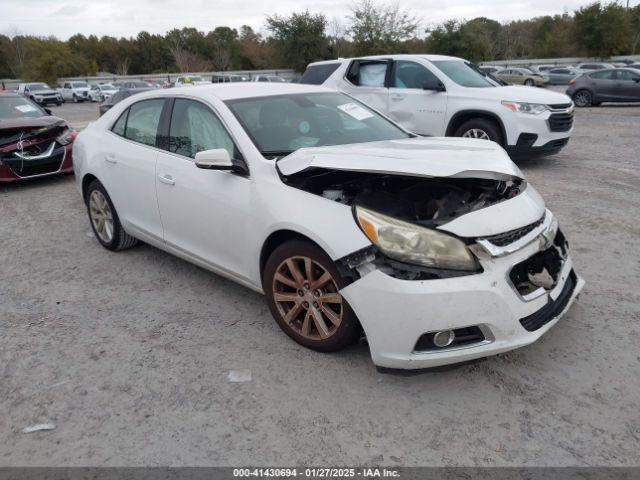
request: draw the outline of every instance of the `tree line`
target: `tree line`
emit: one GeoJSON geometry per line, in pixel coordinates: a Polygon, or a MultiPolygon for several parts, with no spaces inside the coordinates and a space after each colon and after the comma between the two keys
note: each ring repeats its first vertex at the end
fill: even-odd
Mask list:
{"type": "Polygon", "coordinates": [[[305,11],[295,12],[288,16],[267,16],[265,20],[266,35],[256,32],[251,26],[245,25],[238,29],[220,25],[207,33],[194,28],[174,29],[162,35],[143,31],[130,38],[76,34],[65,41],[52,37],[39,37],[15,33],[0,35],[0,78],[20,78],[55,83],[58,77],[94,75],[99,72],[108,72],[122,75],[133,74],[290,68],[301,73],[309,62],[331,58],[390,53],[434,53],[458,56],[477,62],[492,60],[586,56],[602,58],[615,55],[640,54],[640,6],[627,8],[618,2],[594,2],[570,13],[502,23],[483,17],[466,20],[451,20],[433,26],[396,3],[389,4],[377,3],[373,0],[357,0],[346,19],[328,18],[324,14],[305,11]]]}

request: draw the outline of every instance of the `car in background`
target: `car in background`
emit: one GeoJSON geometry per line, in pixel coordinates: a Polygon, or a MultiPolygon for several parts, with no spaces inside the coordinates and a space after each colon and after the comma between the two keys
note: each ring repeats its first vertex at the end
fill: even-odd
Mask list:
{"type": "Polygon", "coordinates": [[[477,67],[482,71],[489,74],[494,74],[499,71],[504,69],[506,67],[501,66],[483,65],[477,67]]]}
{"type": "Polygon", "coordinates": [[[595,71],[593,73],[585,74],[571,81],[569,88],[565,91],[573,100],[576,106],[580,107],[597,106],[604,102],[640,102],[640,71],[632,68],[619,68],[595,71]]]}
{"type": "Polygon", "coordinates": [[[76,103],[90,100],[89,97],[90,88],[87,82],[83,81],[67,81],[63,83],[62,87],[57,90],[61,95],[63,101],[72,101],[76,103]]]}
{"type": "Polygon", "coordinates": [[[51,89],[46,83],[38,82],[32,83],[20,83],[17,90],[21,94],[29,98],[33,101],[40,105],[45,106],[49,104],[61,105],[63,100],[61,94],[55,90],[51,89]]]}
{"type": "Polygon", "coordinates": [[[614,64],[608,63],[583,63],[576,66],[576,68],[584,73],[593,71],[598,70],[602,70],[606,69],[615,68],[614,64]]]}
{"type": "Polygon", "coordinates": [[[176,79],[174,87],[183,87],[199,85],[209,84],[210,82],[205,81],[203,77],[198,75],[183,75],[185,76],[180,76],[176,79]]]}
{"type": "Polygon", "coordinates": [[[313,82],[342,91],[364,102],[417,134],[427,136],[453,136],[485,139],[499,143],[512,157],[552,154],[561,150],[568,142],[573,126],[574,108],[570,98],[563,94],[547,90],[508,85],[504,86],[493,80],[472,63],[460,58],[440,55],[387,55],[323,61],[310,64],[301,79],[301,83],[313,82]]]}
{"type": "Polygon", "coordinates": [[[240,82],[244,82],[249,81],[249,77],[244,75],[234,74],[229,74],[227,75],[212,75],[211,82],[214,83],[225,83],[240,82]]]}
{"type": "Polygon", "coordinates": [[[127,80],[129,81],[118,82],[113,85],[120,89],[125,89],[146,88],[155,88],[152,84],[146,81],[138,80],[127,80]]]}
{"type": "Polygon", "coordinates": [[[627,65],[626,68],[631,68],[640,70],[640,63],[634,63],[627,65]]]}
{"type": "Polygon", "coordinates": [[[14,182],[25,179],[73,172],[72,147],[76,132],[70,128],[64,120],[51,115],[50,111],[18,93],[0,93],[0,183],[14,182]]]}
{"type": "Polygon", "coordinates": [[[89,95],[91,102],[103,102],[109,98],[118,91],[118,87],[114,86],[113,84],[107,83],[101,83],[103,84],[93,85],[91,88],[89,95]]]}
{"type": "Polygon", "coordinates": [[[550,85],[568,85],[570,81],[579,76],[583,74],[583,72],[573,67],[558,67],[548,70],[546,73],[548,79],[547,83],[550,85]]]}
{"type": "Polygon", "coordinates": [[[323,352],[341,351],[365,335],[373,362],[379,367],[417,369],[465,361],[511,350],[535,342],[559,321],[583,288],[584,282],[574,269],[568,244],[553,212],[499,145],[473,138],[419,138],[351,96],[331,89],[301,84],[245,84],[196,86],[188,91],[157,89],[125,100],[81,132],[74,148],[76,184],[97,242],[112,253],[130,248],[141,240],[266,295],[266,303],[282,332],[304,347],[323,352]]]}
{"type": "Polygon", "coordinates": [[[285,83],[288,81],[282,77],[275,75],[260,74],[253,76],[253,77],[251,81],[256,82],[268,82],[285,83]]]}
{"type": "Polygon", "coordinates": [[[535,73],[539,73],[542,74],[554,68],[560,67],[558,66],[560,65],[543,64],[541,65],[531,65],[528,69],[535,73]]]}
{"type": "Polygon", "coordinates": [[[121,88],[114,94],[99,105],[99,112],[101,116],[119,102],[133,95],[155,89],[152,87],[128,88],[121,88]]]}
{"type": "Polygon", "coordinates": [[[501,80],[510,84],[515,84],[529,86],[535,86],[542,87],[546,82],[545,78],[542,74],[538,74],[526,68],[518,68],[512,67],[495,72],[493,75],[501,80]]]}

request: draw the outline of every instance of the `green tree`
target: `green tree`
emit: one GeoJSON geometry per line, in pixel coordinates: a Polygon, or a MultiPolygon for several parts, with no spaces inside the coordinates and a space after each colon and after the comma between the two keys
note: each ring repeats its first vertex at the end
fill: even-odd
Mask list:
{"type": "Polygon", "coordinates": [[[287,17],[277,15],[266,17],[267,29],[272,33],[275,44],[281,49],[283,59],[289,67],[299,72],[303,72],[308,63],[327,58],[329,53],[329,45],[325,30],[327,25],[326,17],[322,14],[312,14],[307,11],[300,13],[294,13],[287,17]]]}
{"type": "Polygon", "coordinates": [[[600,2],[595,2],[577,10],[574,15],[576,38],[584,47],[588,55],[598,57],[604,57],[623,54],[629,51],[632,37],[632,25],[630,12],[618,3],[611,3],[604,5],[600,2]]]}

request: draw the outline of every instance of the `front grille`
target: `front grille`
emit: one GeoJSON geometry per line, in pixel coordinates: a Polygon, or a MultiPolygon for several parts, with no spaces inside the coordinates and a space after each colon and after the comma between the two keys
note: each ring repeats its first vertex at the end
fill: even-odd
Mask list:
{"type": "Polygon", "coordinates": [[[572,104],[570,103],[565,103],[561,104],[551,104],[547,105],[548,107],[549,108],[553,110],[562,110],[570,108],[572,104]]]}
{"type": "Polygon", "coordinates": [[[526,235],[542,224],[544,221],[546,214],[544,214],[538,221],[520,228],[499,234],[482,238],[481,240],[486,240],[498,247],[503,247],[512,243],[518,240],[526,235]]]}
{"type": "Polygon", "coordinates": [[[577,279],[574,271],[572,269],[560,294],[555,301],[551,300],[543,307],[529,316],[524,317],[519,320],[521,324],[527,331],[532,332],[537,330],[548,323],[559,315],[566,307],[572,295],[577,283],[577,279]]]}
{"type": "MultiPolygon", "coordinates": [[[[15,156],[6,156],[0,159],[6,165],[17,175],[21,177],[27,177],[57,172],[60,168],[64,159],[65,146],[58,146],[48,158],[34,160],[32,159],[22,159],[15,156]]],[[[39,153],[34,148],[40,145],[30,147],[24,151],[33,154],[39,153]]]]}
{"type": "Polygon", "coordinates": [[[553,132],[565,132],[570,130],[573,124],[573,113],[554,113],[550,115],[548,121],[549,129],[553,132]]]}

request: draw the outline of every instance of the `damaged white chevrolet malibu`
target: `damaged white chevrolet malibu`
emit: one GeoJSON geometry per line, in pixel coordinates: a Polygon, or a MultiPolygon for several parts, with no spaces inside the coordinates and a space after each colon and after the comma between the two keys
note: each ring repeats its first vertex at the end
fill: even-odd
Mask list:
{"type": "Polygon", "coordinates": [[[190,89],[154,91],[138,94],[117,105],[78,135],[73,151],[77,185],[87,206],[90,223],[99,242],[110,250],[123,250],[141,240],[265,294],[271,311],[282,330],[301,345],[320,351],[336,351],[366,335],[375,365],[393,368],[423,368],[458,362],[507,351],[534,342],[558,321],[585,284],[574,270],[567,243],[554,216],[503,149],[493,142],[462,138],[421,138],[413,135],[355,99],[329,89],[307,85],[254,83],[199,86],[190,89]]]}

